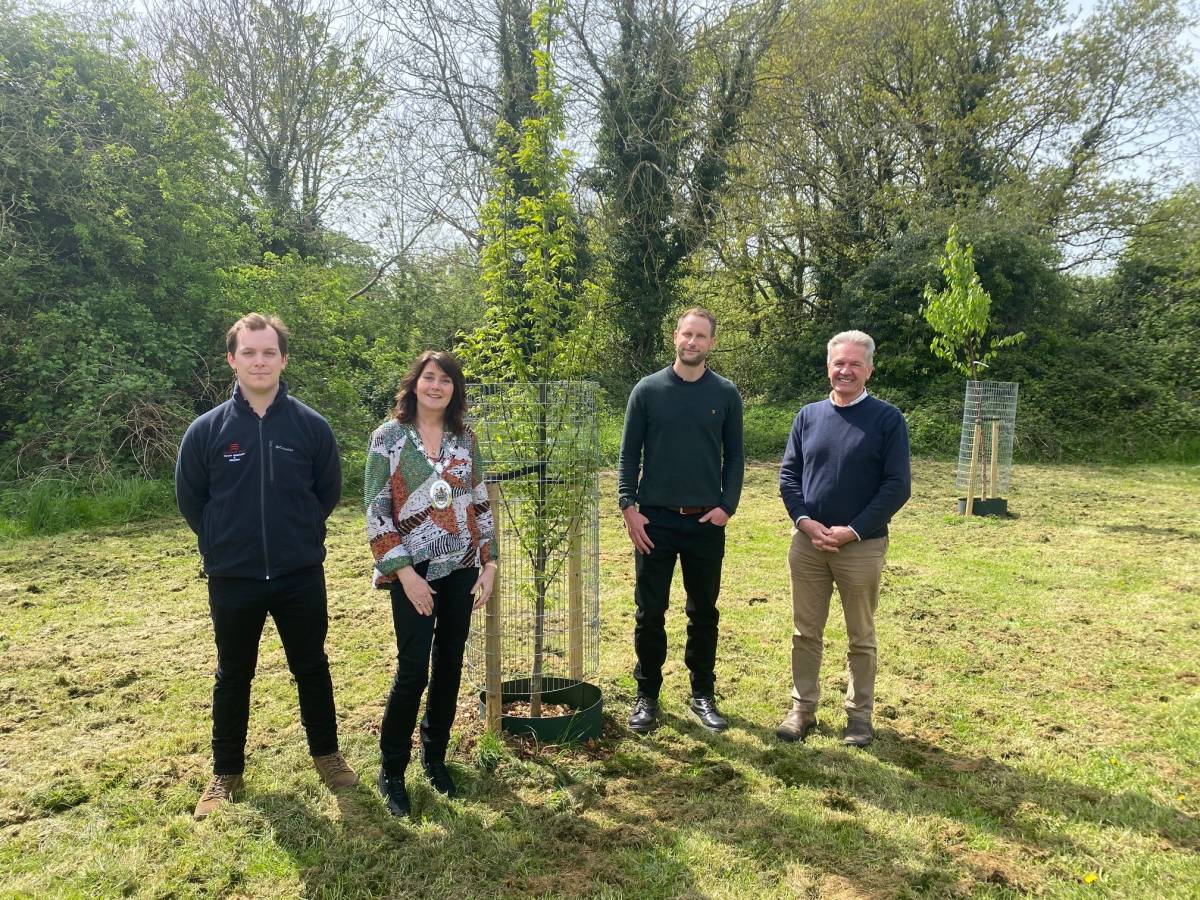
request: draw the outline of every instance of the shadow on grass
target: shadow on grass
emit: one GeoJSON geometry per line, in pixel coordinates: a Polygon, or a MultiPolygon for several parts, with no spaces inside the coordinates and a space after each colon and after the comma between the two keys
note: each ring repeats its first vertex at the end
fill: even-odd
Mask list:
{"type": "MultiPolygon", "coordinates": [[[[1062,822],[1124,828],[1159,839],[1177,850],[1200,850],[1200,820],[1137,791],[1107,792],[1098,788],[1019,769],[987,756],[954,754],[919,738],[901,734],[887,727],[877,730],[877,741],[866,751],[810,744],[784,744],[774,737],[774,730],[729,714],[732,727],[755,738],[761,747],[756,753],[709,733],[687,721],[666,717],[679,730],[689,730],[717,754],[748,763],[787,786],[810,788],[836,798],[851,798],[907,816],[931,814],[965,823],[1021,844],[1036,852],[1083,851],[1062,832],[1062,822]]],[[[822,720],[817,736],[836,736],[837,732],[822,720]]],[[[682,762],[687,757],[664,747],[658,750],[682,762]]]]}
{"type": "Polygon", "coordinates": [[[976,890],[1033,891],[1055,876],[1052,859],[1091,851],[1071,839],[1068,824],[1127,828],[1184,851],[1200,848],[1200,822],[1137,791],[1115,793],[1025,771],[992,759],[951,753],[925,741],[883,727],[875,744],[865,752],[829,744],[838,730],[827,725],[806,745],[784,745],[774,737],[774,729],[731,714],[731,731],[715,736],[684,716],[664,712],[660,728],[646,738],[632,739],[614,720],[606,717],[605,737],[590,749],[529,747],[493,774],[454,764],[464,797],[450,802],[434,793],[415,769],[407,779],[418,820],[395,820],[387,814],[368,769],[359,787],[338,796],[338,813],[331,818],[302,797],[271,793],[246,798],[271,823],[276,843],[292,857],[308,896],[585,896],[599,892],[644,897],[705,896],[708,884],[722,884],[722,893],[751,893],[767,884],[782,893],[816,890],[873,896],[948,894],[976,890]],[[564,789],[572,771],[594,779],[579,803],[564,789]],[[879,828],[878,810],[920,826],[879,828]],[[1000,839],[991,852],[980,851],[979,833],[1000,839]]]}
{"type": "Polygon", "coordinates": [[[435,897],[584,896],[607,884],[622,894],[641,897],[693,895],[685,866],[659,853],[663,834],[648,834],[639,829],[597,828],[570,808],[555,809],[526,802],[501,778],[454,766],[465,797],[450,802],[434,792],[415,771],[409,770],[408,785],[416,817],[398,820],[389,815],[368,776],[357,788],[337,794],[338,817],[333,820],[295,794],[269,793],[245,798],[270,823],[275,843],[291,857],[300,875],[305,897],[435,897]],[[644,853],[661,857],[650,865],[655,871],[622,870],[620,861],[644,853]],[[647,889],[657,876],[660,890],[647,889]]]}
{"type": "MultiPolygon", "coordinates": [[[[990,830],[1049,849],[1071,845],[1060,836],[1058,823],[1045,823],[1029,815],[1029,804],[1054,818],[1102,827],[1119,827],[1156,837],[1177,849],[1200,850],[1200,820],[1136,791],[1107,792],[1092,786],[1022,770],[987,756],[973,756],[951,753],[922,739],[885,730],[883,739],[870,749],[870,754],[889,765],[890,797],[900,797],[901,792],[920,795],[922,805],[931,811],[953,816],[960,805],[987,822],[990,830]]],[[[828,754],[837,769],[860,754],[845,751],[828,754]]]]}
{"type": "Polygon", "coordinates": [[[711,734],[688,719],[664,712],[660,730],[637,742],[630,755],[650,758],[627,766],[646,797],[645,806],[665,829],[695,827],[755,858],[762,867],[782,874],[796,861],[871,894],[911,891],[922,894],[998,885],[1017,890],[1033,890],[1048,876],[1037,865],[1067,853],[1087,855],[1092,851],[1069,836],[1069,824],[1132,830],[1180,852],[1200,850],[1200,821],[1139,791],[1113,792],[1020,769],[990,758],[949,753],[932,744],[885,728],[867,752],[827,744],[836,731],[824,724],[808,745],[786,745],[775,739],[774,730],[727,713],[733,727],[724,735],[711,734]],[[811,802],[768,804],[755,801],[738,764],[748,764],[787,788],[803,790],[811,802]],[[942,819],[932,838],[912,839],[904,827],[878,832],[856,814],[874,808],[908,820],[942,819]],[[992,835],[1004,843],[972,840],[976,834],[992,835]],[[978,852],[981,845],[1001,848],[995,853],[978,852]]]}
{"type": "Polygon", "coordinates": [[[1100,524],[1100,529],[1119,534],[1130,534],[1160,537],[1175,537],[1190,541],[1200,540],[1200,533],[1169,526],[1165,527],[1148,526],[1142,523],[1134,524],[1100,524]]]}
{"type": "MultiPolygon", "coordinates": [[[[448,876],[467,877],[458,858],[450,860],[440,847],[446,829],[428,820],[398,820],[390,816],[371,784],[360,784],[357,788],[337,794],[338,818],[329,818],[299,796],[272,792],[246,798],[271,823],[274,842],[292,858],[304,886],[303,897],[362,897],[435,896],[445,893],[437,888],[448,876]]],[[[483,832],[469,817],[458,822],[453,815],[435,814],[440,823],[461,832],[456,843],[467,842],[467,832],[483,832]]],[[[414,791],[418,816],[431,812],[427,802],[414,791]]]]}

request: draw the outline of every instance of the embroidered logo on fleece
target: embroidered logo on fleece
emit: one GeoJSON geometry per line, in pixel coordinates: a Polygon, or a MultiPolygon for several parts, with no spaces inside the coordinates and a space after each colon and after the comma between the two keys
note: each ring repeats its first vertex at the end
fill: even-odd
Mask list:
{"type": "Polygon", "coordinates": [[[247,452],[241,448],[237,442],[231,442],[227,450],[223,455],[227,462],[233,463],[240,462],[247,452]]]}

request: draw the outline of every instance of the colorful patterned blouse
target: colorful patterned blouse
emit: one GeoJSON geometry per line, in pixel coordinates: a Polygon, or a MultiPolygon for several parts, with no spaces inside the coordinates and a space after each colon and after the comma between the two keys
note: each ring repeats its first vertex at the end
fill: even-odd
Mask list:
{"type": "Polygon", "coordinates": [[[397,572],[405,566],[429,561],[426,579],[432,581],[461,568],[480,566],[497,557],[494,522],[483,477],[476,437],[468,427],[462,435],[443,434],[440,460],[446,464],[440,477],[452,486],[451,506],[441,510],[433,506],[429,489],[440,478],[425,454],[414,426],[393,419],[380,426],[371,437],[366,464],[364,494],[368,539],[376,562],[372,582],[378,588],[398,580],[397,572]]]}

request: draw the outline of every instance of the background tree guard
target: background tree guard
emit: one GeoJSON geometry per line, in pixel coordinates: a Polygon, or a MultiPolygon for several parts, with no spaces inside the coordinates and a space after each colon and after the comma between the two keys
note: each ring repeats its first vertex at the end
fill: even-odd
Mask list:
{"type": "Polygon", "coordinates": [[[965,515],[972,515],[975,499],[984,500],[1001,497],[1007,494],[1011,486],[1012,464],[1018,385],[1013,382],[967,381],[955,488],[966,493],[965,515]]]}

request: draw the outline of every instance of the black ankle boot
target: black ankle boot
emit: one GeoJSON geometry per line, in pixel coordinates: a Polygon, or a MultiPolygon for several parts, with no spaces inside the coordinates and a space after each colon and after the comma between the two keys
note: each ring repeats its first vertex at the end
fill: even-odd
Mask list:
{"type": "Polygon", "coordinates": [[[635,734],[647,734],[656,726],[658,717],[659,708],[657,699],[639,695],[636,701],[628,720],[628,726],[635,734]]]}
{"type": "Polygon", "coordinates": [[[435,790],[451,798],[456,797],[457,789],[452,777],[445,763],[444,757],[426,756],[423,750],[421,759],[424,772],[435,790]]]}
{"type": "Polygon", "coordinates": [[[713,732],[722,732],[728,728],[728,720],[719,713],[714,698],[710,696],[693,696],[689,705],[689,713],[707,729],[713,732]]]}
{"type": "Polygon", "coordinates": [[[390,773],[381,766],[378,779],[378,789],[386,802],[388,810],[395,817],[408,817],[411,813],[411,806],[405,784],[405,777],[403,769],[397,773],[390,773]]]}

